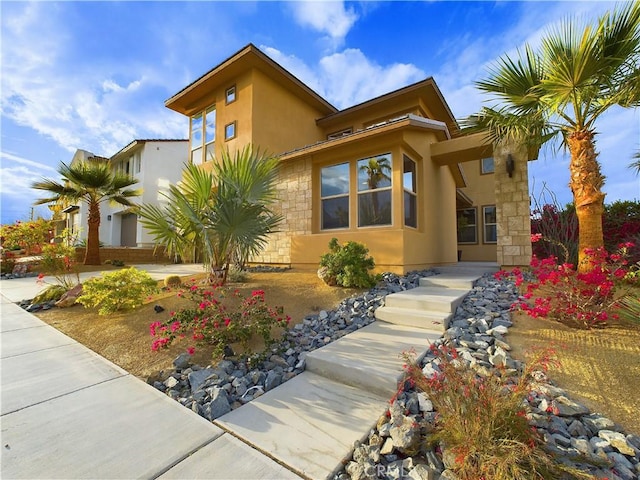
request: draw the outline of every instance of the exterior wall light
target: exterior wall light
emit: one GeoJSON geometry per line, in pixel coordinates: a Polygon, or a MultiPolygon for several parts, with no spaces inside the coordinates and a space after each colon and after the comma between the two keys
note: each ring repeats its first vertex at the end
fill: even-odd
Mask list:
{"type": "Polygon", "coordinates": [[[506,165],[506,170],[508,174],[509,177],[511,178],[515,169],[515,162],[511,154],[507,154],[506,165]]]}
{"type": "Polygon", "coordinates": [[[110,221],[112,220],[112,215],[107,215],[107,220],[110,221]]]}

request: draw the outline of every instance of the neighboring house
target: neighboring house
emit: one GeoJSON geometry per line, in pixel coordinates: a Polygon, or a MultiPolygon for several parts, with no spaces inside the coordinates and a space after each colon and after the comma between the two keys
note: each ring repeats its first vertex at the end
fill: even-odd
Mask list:
{"type": "MultiPolygon", "coordinates": [[[[188,159],[188,140],[139,139],[133,141],[119,151],[110,158],[98,157],[84,150],[77,150],[71,163],[92,157],[96,157],[111,164],[113,169],[133,176],[139,182],[131,188],[142,189],[142,195],[132,200],[137,204],[141,203],[160,205],[167,200],[162,194],[168,191],[170,185],[178,182],[181,178],[183,168],[188,159]]],[[[138,221],[138,217],[131,208],[120,205],[111,205],[106,201],[100,205],[101,219],[99,234],[101,244],[106,246],[141,247],[153,246],[153,239],[138,221]]],[[[66,217],[65,224],[80,241],[85,240],[87,235],[87,222],[88,210],[85,202],[74,205],[69,205],[61,211],[66,217]]]]}
{"type": "Polygon", "coordinates": [[[479,159],[491,157],[493,149],[482,134],[463,136],[435,81],[430,78],[343,110],[337,109],[250,43],[239,51],[166,101],[166,107],[190,117],[190,161],[206,168],[227,148],[232,152],[250,143],[280,157],[279,203],[276,208],[285,216],[279,232],[273,234],[265,252],[253,261],[301,266],[315,266],[333,236],[341,242],[352,240],[366,244],[380,269],[402,272],[437,264],[456,262],[460,249],[464,260],[496,261],[497,228],[494,186],[498,181],[490,171],[493,161],[479,159]]]}

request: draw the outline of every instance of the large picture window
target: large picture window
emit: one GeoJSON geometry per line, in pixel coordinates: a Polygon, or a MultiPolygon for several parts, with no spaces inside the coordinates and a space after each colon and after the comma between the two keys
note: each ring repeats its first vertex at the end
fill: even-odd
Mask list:
{"type": "Polygon", "coordinates": [[[482,206],[483,214],[483,223],[484,237],[483,239],[484,243],[497,243],[497,224],[496,205],[492,205],[488,206],[482,206]]]}
{"type": "Polygon", "coordinates": [[[321,227],[324,230],[328,229],[349,228],[349,193],[350,175],[348,162],[322,168],[320,173],[321,181],[321,202],[322,206],[321,227]]]}
{"type": "Polygon", "coordinates": [[[192,163],[198,165],[206,161],[212,160],[214,156],[215,146],[216,112],[215,106],[211,106],[204,111],[197,114],[191,117],[190,128],[190,139],[191,159],[192,163]]]}
{"type": "Polygon", "coordinates": [[[416,163],[405,155],[403,158],[403,169],[404,221],[405,226],[417,228],[417,199],[416,176],[416,163]]]}
{"type": "Polygon", "coordinates": [[[390,225],[392,221],[391,214],[391,205],[392,183],[391,179],[392,165],[391,153],[363,159],[357,161],[358,197],[358,227],[382,225],[390,225]]]}
{"type": "Polygon", "coordinates": [[[477,227],[476,208],[468,208],[457,210],[457,241],[461,244],[473,244],[477,243],[477,227]]]}

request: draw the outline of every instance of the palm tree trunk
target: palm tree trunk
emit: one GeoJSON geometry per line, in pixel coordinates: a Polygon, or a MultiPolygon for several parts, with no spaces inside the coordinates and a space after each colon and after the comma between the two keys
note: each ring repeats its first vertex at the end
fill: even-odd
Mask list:
{"type": "Polygon", "coordinates": [[[89,202],[88,231],[85,254],[84,265],[101,265],[99,246],[99,237],[100,213],[99,204],[96,202],[89,202]]]}
{"type": "Polygon", "coordinates": [[[604,246],[603,238],[602,219],[605,195],[601,190],[604,183],[604,177],[601,173],[595,149],[594,134],[590,131],[577,131],[569,135],[567,141],[571,155],[570,170],[571,177],[569,185],[572,191],[579,225],[578,266],[578,272],[583,273],[591,271],[595,266],[593,254],[588,251],[604,246]]]}

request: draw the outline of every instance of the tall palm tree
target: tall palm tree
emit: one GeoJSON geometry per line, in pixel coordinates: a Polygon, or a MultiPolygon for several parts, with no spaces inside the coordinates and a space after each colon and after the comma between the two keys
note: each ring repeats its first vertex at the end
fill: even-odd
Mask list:
{"type": "Polygon", "coordinates": [[[99,237],[100,215],[100,204],[105,201],[126,206],[134,206],[130,199],[140,195],[142,191],[128,188],[137,183],[135,179],[123,173],[112,171],[108,162],[104,159],[96,157],[91,157],[87,159],[75,162],[69,165],[62,162],[57,171],[62,176],[62,182],[46,179],[32,183],[32,188],[49,192],[50,196],[39,199],[33,204],[37,205],[49,203],[65,204],[83,201],[88,204],[88,231],[84,261],[84,265],[100,265],[99,237]]]}
{"type": "Polygon", "coordinates": [[[538,53],[528,46],[514,59],[505,55],[491,68],[487,79],[477,82],[478,88],[496,98],[500,103],[490,108],[486,107],[464,122],[468,126],[487,129],[495,142],[510,141],[527,143],[530,152],[536,152],[544,142],[560,135],[563,144],[570,152],[570,183],[579,222],[579,249],[578,268],[582,273],[593,269],[592,257],[584,249],[594,249],[603,246],[602,217],[605,196],[602,190],[604,178],[600,171],[595,144],[595,121],[612,106],[637,107],[640,103],[640,2],[629,2],[620,9],[605,13],[596,24],[579,26],[575,20],[567,19],[544,36],[538,53]]]}
{"type": "Polygon", "coordinates": [[[635,159],[629,166],[629,168],[634,169],[635,169],[637,174],[640,174],[640,151],[639,151],[635,153],[633,158],[635,159]]]}
{"type": "Polygon", "coordinates": [[[228,151],[223,152],[219,161],[214,164],[213,171],[206,171],[193,164],[188,164],[185,168],[182,181],[176,185],[171,185],[166,197],[168,201],[164,207],[143,204],[140,211],[141,222],[154,237],[158,244],[164,245],[170,255],[177,255],[194,261],[200,254],[213,282],[225,283],[229,265],[235,263],[243,264],[253,255],[257,254],[266,246],[269,234],[274,232],[282,217],[272,211],[268,206],[276,200],[277,159],[260,153],[248,145],[232,157],[228,151]]]}

